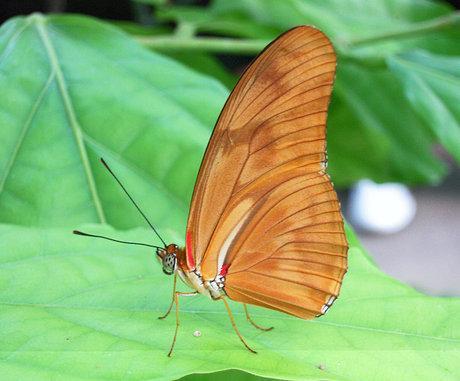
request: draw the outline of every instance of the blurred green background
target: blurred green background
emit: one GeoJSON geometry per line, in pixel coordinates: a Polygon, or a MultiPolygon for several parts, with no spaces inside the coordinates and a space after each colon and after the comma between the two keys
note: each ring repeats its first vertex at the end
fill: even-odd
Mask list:
{"type": "MultiPolygon", "coordinates": [[[[460,234],[459,172],[460,150],[460,14],[454,2],[418,0],[324,0],[100,1],[96,2],[55,0],[22,2],[4,0],[0,6],[2,25],[0,32],[0,228],[1,238],[0,299],[4,307],[0,313],[3,369],[10,379],[51,379],[75,360],[94,378],[139,379],[142,368],[127,337],[141,341],[145,332],[130,333],[132,322],[149,328],[151,316],[137,313],[166,306],[169,283],[161,286],[157,268],[150,269],[150,258],[136,251],[139,261],[126,257],[124,248],[74,241],[65,232],[84,223],[107,224],[119,230],[111,234],[152,240],[144,230],[124,231],[144,224],[97,162],[99,156],[108,160],[167,239],[182,243],[189,201],[201,156],[220,108],[244,68],[267,43],[287,29],[300,24],[313,24],[330,36],[338,53],[338,71],[328,121],[328,170],[340,194],[347,214],[349,188],[362,178],[380,183],[397,182],[412,187],[419,209],[412,226],[400,233],[388,236],[359,234],[382,270],[432,295],[460,295],[460,234]],[[87,347],[132,351],[133,355],[118,362],[119,368],[105,374],[111,355],[98,359],[63,351],[60,335],[70,322],[94,329],[81,332],[72,327],[75,352],[87,347]],[[112,316],[92,315],[91,308],[116,308],[112,316]],[[123,344],[106,344],[103,334],[124,338],[123,344]],[[57,13],[78,13],[95,18],[49,15],[57,13]],[[162,287],[162,296],[151,302],[154,287],[162,287]],[[38,356],[34,347],[48,348],[38,356]],[[48,263],[49,255],[61,256],[48,263]]],[[[174,363],[154,363],[159,372],[150,378],[168,378],[229,367],[278,378],[307,379],[363,379],[372,375],[378,379],[455,379],[460,371],[452,359],[459,353],[458,310],[457,298],[428,298],[392,281],[376,270],[349,232],[356,257],[352,265],[345,293],[328,323],[342,328],[352,322],[362,329],[374,330],[375,345],[355,331],[348,336],[340,329],[331,335],[333,343],[342,334],[344,352],[325,355],[326,360],[338,356],[323,375],[311,347],[296,354],[274,352],[282,339],[283,330],[272,340],[252,336],[277,355],[273,361],[241,359],[239,354],[210,353],[208,366],[199,354],[182,359],[174,371],[174,363]],[[389,352],[390,345],[379,340],[375,330],[398,331],[417,338],[428,337],[430,343],[393,340],[390,346],[403,353],[389,352]],[[381,364],[394,364],[398,357],[412,369],[397,376],[381,364]],[[405,309],[419,309],[419,317],[394,318],[405,309]],[[368,319],[358,314],[361,298],[369,301],[368,319]],[[423,349],[432,367],[416,352],[408,352],[426,344],[423,349]],[[364,363],[352,365],[359,348],[364,363]],[[371,291],[376,294],[375,309],[369,300],[371,291]],[[416,375],[415,368],[424,366],[424,376],[416,375]],[[390,294],[401,302],[390,307],[390,294]],[[285,368],[268,365],[286,360],[285,368]],[[300,373],[286,371],[297,364],[300,373]],[[451,351],[441,360],[440,351],[451,351]]],[[[219,335],[218,315],[199,304],[185,304],[190,313],[201,308],[214,335],[219,335]]],[[[252,375],[233,370],[218,375],[190,376],[185,379],[259,379],[252,375]]],[[[157,325],[152,342],[162,342],[161,354],[172,332],[169,324],[162,334],[157,325]]],[[[290,322],[289,340],[295,341],[296,322],[290,322]]],[[[311,334],[320,346],[326,330],[311,334]]],[[[262,318],[278,316],[258,312],[262,318]]],[[[92,224],[89,229],[106,229],[92,224]]]]}
{"type": "Polygon", "coordinates": [[[379,182],[396,181],[412,184],[439,184],[447,173],[446,157],[460,161],[460,139],[458,99],[458,87],[460,44],[459,14],[447,2],[406,0],[366,1],[289,1],[255,0],[174,1],[150,0],[109,2],[99,1],[95,3],[67,0],[49,0],[41,2],[3,2],[4,17],[30,13],[34,11],[77,12],[108,19],[129,33],[144,45],[168,55],[205,74],[213,76],[231,89],[245,66],[268,42],[287,29],[300,24],[312,24],[324,31],[332,40],[339,55],[338,73],[328,126],[329,171],[336,185],[343,188],[362,178],[370,178],[379,182]]]}

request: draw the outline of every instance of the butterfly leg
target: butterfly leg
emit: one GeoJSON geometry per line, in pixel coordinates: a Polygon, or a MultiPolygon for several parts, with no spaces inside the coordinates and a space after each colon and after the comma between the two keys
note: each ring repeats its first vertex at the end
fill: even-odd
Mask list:
{"type": "Polygon", "coordinates": [[[246,304],[243,304],[245,313],[246,315],[247,320],[256,328],[263,331],[269,331],[273,329],[275,327],[267,327],[269,328],[262,327],[255,323],[251,318],[248,311],[247,306],[246,304]]]}
{"type": "Polygon", "coordinates": [[[231,322],[233,328],[241,341],[248,350],[253,353],[258,353],[250,347],[249,346],[244,339],[238,329],[234,320],[234,318],[229,305],[228,304],[228,303],[224,297],[219,298],[224,302],[226,308],[231,322]]]}
{"type": "Polygon", "coordinates": [[[176,292],[177,276],[177,272],[174,273],[173,286],[173,290],[171,302],[167,311],[163,316],[158,317],[158,319],[164,319],[168,316],[171,311],[174,304],[176,292]]]}
{"type": "Polygon", "coordinates": [[[198,292],[176,292],[175,291],[173,300],[176,306],[176,326],[174,335],[173,340],[167,357],[171,357],[176,341],[177,336],[180,323],[179,318],[179,296],[194,296],[198,294],[198,292]]]}

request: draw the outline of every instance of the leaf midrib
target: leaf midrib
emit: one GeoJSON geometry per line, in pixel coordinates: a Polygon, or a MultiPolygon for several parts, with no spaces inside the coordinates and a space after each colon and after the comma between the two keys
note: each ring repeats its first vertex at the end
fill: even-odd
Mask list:
{"type": "Polygon", "coordinates": [[[98,192],[86,149],[83,138],[83,133],[76,116],[72,101],[68,92],[66,82],[56,53],[45,25],[45,19],[40,15],[34,15],[33,18],[40,38],[45,48],[52,71],[55,72],[57,82],[69,123],[74,135],[80,155],[85,173],[90,192],[92,197],[98,218],[100,223],[107,223],[98,192]]]}

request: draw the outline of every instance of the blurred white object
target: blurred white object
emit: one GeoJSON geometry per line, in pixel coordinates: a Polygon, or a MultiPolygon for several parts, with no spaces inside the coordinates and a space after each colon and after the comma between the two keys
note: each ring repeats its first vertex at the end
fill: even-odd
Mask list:
{"type": "Polygon", "coordinates": [[[370,232],[386,234],[399,232],[409,225],[415,216],[416,208],[416,201],[406,186],[396,183],[391,183],[377,184],[370,180],[362,180],[355,184],[351,191],[349,201],[349,214],[350,222],[358,229],[370,232]]]}

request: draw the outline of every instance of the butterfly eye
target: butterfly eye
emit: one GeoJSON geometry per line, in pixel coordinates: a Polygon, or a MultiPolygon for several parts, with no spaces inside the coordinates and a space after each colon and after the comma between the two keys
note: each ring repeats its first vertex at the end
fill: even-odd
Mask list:
{"type": "Polygon", "coordinates": [[[176,269],[177,261],[175,254],[166,254],[163,258],[162,260],[163,272],[168,275],[172,275],[176,269]]]}

